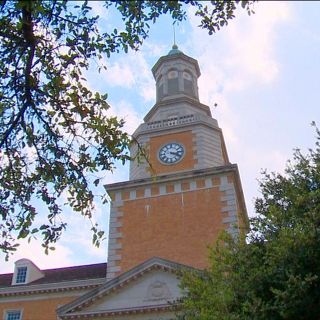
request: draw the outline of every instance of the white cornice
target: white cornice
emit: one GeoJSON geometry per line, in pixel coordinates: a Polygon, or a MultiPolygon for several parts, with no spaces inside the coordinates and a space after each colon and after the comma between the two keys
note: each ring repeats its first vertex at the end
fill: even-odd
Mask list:
{"type": "Polygon", "coordinates": [[[95,319],[101,317],[110,317],[127,315],[138,314],[150,313],[154,312],[173,311],[177,309],[179,305],[170,303],[172,304],[167,303],[167,304],[152,306],[144,306],[135,308],[108,310],[110,311],[97,311],[85,312],[69,313],[64,315],[60,315],[60,319],[80,319],[84,318],[88,319],[93,318],[95,319]]]}
{"type": "Polygon", "coordinates": [[[43,293],[58,292],[67,291],[80,290],[89,288],[93,288],[102,284],[106,282],[106,278],[100,278],[96,279],[92,279],[72,281],[67,281],[55,283],[50,283],[31,285],[23,285],[0,288],[0,298],[3,297],[22,295],[26,295],[43,293]]]}
{"type": "Polygon", "coordinates": [[[145,122],[148,122],[152,116],[156,111],[158,108],[170,105],[175,105],[178,103],[184,102],[203,111],[204,112],[210,117],[211,117],[211,113],[210,108],[209,106],[203,104],[196,99],[193,99],[183,94],[179,95],[175,96],[177,97],[172,97],[166,100],[161,101],[156,103],[145,116],[144,119],[145,122]]]}
{"type": "Polygon", "coordinates": [[[154,184],[155,182],[159,183],[170,182],[178,180],[181,180],[193,178],[196,176],[198,178],[203,176],[214,175],[218,175],[234,171],[238,171],[238,168],[236,164],[228,164],[230,165],[219,166],[210,168],[191,170],[184,172],[175,173],[171,174],[161,175],[155,177],[140,179],[121,182],[110,184],[104,186],[108,192],[113,191],[121,190],[129,188],[150,185],[154,184]]]}
{"type": "Polygon", "coordinates": [[[169,120],[161,120],[153,122],[148,123],[144,123],[140,125],[133,135],[138,140],[140,136],[148,134],[157,135],[161,134],[162,131],[167,135],[169,131],[173,131],[178,132],[178,131],[187,130],[186,128],[191,127],[191,130],[196,128],[198,126],[205,126],[211,129],[216,131],[221,132],[221,130],[218,126],[215,119],[206,117],[201,115],[197,115],[192,117],[192,121],[187,122],[183,122],[184,117],[178,118],[177,121],[178,123],[175,125],[165,125],[169,120]]]}

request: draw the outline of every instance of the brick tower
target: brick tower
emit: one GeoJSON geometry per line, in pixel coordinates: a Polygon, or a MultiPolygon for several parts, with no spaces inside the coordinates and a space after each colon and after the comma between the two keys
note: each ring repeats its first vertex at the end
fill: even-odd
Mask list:
{"type": "MultiPolygon", "coordinates": [[[[182,53],[175,44],[166,56],[161,57],[152,69],[156,84],[156,103],[144,118],[144,123],[139,126],[134,134],[135,140],[147,151],[149,161],[132,161],[130,169],[130,181],[106,185],[106,189],[112,200],[111,204],[107,278],[111,279],[150,258],[155,256],[198,268],[205,268],[208,264],[208,245],[213,243],[223,228],[235,236],[243,228],[247,228],[247,215],[237,165],[229,163],[222,132],[216,120],[212,118],[210,108],[199,101],[197,80],[200,75],[198,61],[182,53]]],[[[132,155],[137,154],[138,143],[130,150],[132,155]]]]}

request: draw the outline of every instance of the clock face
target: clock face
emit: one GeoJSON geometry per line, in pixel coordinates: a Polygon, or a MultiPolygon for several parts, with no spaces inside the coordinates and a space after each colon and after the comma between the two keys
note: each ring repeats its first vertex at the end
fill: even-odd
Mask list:
{"type": "Polygon", "coordinates": [[[165,164],[173,164],[178,162],[183,158],[184,154],[184,147],[180,144],[174,142],[164,145],[159,151],[159,152],[158,156],[160,161],[165,164]]]}

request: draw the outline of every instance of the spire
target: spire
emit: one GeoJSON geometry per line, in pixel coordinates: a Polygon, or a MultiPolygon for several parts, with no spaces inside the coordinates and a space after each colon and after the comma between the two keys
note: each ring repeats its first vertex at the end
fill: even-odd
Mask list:
{"type": "Polygon", "coordinates": [[[175,30],[175,26],[173,23],[173,45],[171,50],[169,51],[168,55],[172,55],[176,54],[183,53],[183,52],[179,50],[177,45],[176,43],[175,30]]]}

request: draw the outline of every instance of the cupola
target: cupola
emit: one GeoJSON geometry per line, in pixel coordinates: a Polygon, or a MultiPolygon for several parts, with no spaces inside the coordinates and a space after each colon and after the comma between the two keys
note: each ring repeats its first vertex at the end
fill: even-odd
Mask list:
{"type": "Polygon", "coordinates": [[[186,55],[178,49],[178,47],[175,43],[167,55],[161,57],[152,69],[153,75],[156,81],[156,100],[159,102],[181,96],[186,96],[194,99],[199,100],[197,79],[200,75],[200,71],[198,63],[196,60],[186,55]]]}

